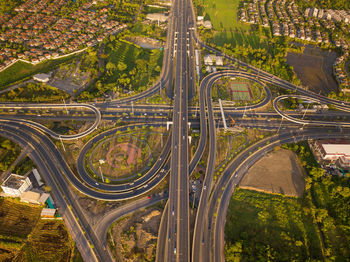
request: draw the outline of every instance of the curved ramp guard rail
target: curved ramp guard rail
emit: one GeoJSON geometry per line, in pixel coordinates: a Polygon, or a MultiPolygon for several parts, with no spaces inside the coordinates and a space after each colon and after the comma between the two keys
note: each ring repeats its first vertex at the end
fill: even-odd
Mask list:
{"type": "Polygon", "coordinates": [[[148,171],[142,176],[131,181],[123,183],[117,184],[109,184],[100,182],[96,184],[97,181],[89,175],[85,167],[85,159],[87,154],[92,147],[97,143],[98,143],[106,137],[108,137],[118,133],[119,132],[124,132],[129,129],[134,130],[143,128],[143,126],[147,127],[154,126],[165,126],[161,123],[157,123],[149,124],[142,123],[138,124],[135,124],[114,128],[103,132],[97,135],[92,138],[84,145],[79,154],[77,161],[77,169],[78,173],[83,181],[91,187],[99,190],[103,190],[109,192],[124,192],[136,189],[150,182],[154,177],[161,178],[166,175],[166,163],[167,163],[171,148],[171,130],[161,153],[156,161],[148,171]]]}
{"type": "MultiPolygon", "coordinates": [[[[262,82],[256,79],[255,79],[254,75],[243,74],[239,71],[229,70],[223,70],[225,71],[220,71],[210,74],[203,79],[200,85],[199,97],[200,115],[200,139],[195,153],[190,163],[189,168],[189,175],[193,172],[199,161],[202,156],[207,140],[207,130],[206,111],[206,107],[211,100],[207,95],[208,91],[217,80],[224,77],[240,77],[254,82],[263,87],[265,93],[265,97],[259,103],[251,105],[234,107],[229,108],[230,111],[239,111],[248,110],[246,111],[255,110],[261,108],[265,106],[270,102],[272,95],[270,89],[262,82]]],[[[225,110],[227,109],[225,106],[225,110]]]]}
{"type": "Polygon", "coordinates": [[[51,140],[39,130],[18,121],[6,120],[0,121],[0,133],[4,135],[8,133],[21,139],[34,146],[42,157],[42,159],[37,161],[45,161],[51,168],[59,169],[58,173],[60,177],[63,175],[77,190],[86,195],[96,199],[108,201],[120,201],[135,198],[152,190],[164,179],[170,167],[170,161],[168,157],[163,166],[164,170],[159,176],[156,175],[151,177],[148,181],[148,183],[144,185],[128,191],[117,192],[99,191],[89,186],[84,182],[77,178],[51,140]]]}
{"type": "MultiPolygon", "coordinates": [[[[275,110],[281,117],[286,119],[292,122],[303,125],[326,126],[331,126],[350,127],[350,123],[348,122],[341,122],[327,121],[307,120],[296,118],[288,115],[283,112],[278,106],[278,102],[289,98],[293,98],[300,99],[306,101],[311,101],[317,103],[323,103],[319,99],[300,95],[283,95],[274,99],[273,104],[273,106],[275,110]]],[[[338,109],[346,112],[350,112],[350,109],[336,105],[333,105],[338,109]]]]}
{"type": "Polygon", "coordinates": [[[2,103],[4,104],[0,104],[0,108],[23,109],[33,108],[38,109],[54,109],[59,108],[66,109],[79,108],[83,108],[88,109],[95,113],[96,118],[93,124],[86,130],[78,134],[70,135],[60,135],[41,124],[33,121],[21,119],[16,120],[11,118],[12,119],[2,117],[0,120],[10,120],[24,123],[32,126],[42,131],[47,134],[56,139],[65,140],[71,140],[81,138],[91,133],[96,130],[101,120],[101,114],[99,110],[95,106],[87,104],[26,104],[22,105],[6,103],[2,103]]]}

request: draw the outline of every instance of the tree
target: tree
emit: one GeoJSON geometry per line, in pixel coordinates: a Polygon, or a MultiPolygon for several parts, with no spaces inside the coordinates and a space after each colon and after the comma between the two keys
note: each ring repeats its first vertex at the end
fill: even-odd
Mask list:
{"type": "Polygon", "coordinates": [[[120,61],[117,66],[117,67],[119,71],[123,71],[127,69],[127,65],[124,63],[120,61]]]}
{"type": "Polygon", "coordinates": [[[3,149],[11,150],[12,148],[12,144],[10,140],[7,139],[5,140],[1,143],[1,147],[5,148],[3,149]]]}
{"type": "Polygon", "coordinates": [[[118,70],[117,69],[116,65],[112,62],[108,62],[106,65],[107,72],[108,71],[111,75],[114,71],[118,70]]]}

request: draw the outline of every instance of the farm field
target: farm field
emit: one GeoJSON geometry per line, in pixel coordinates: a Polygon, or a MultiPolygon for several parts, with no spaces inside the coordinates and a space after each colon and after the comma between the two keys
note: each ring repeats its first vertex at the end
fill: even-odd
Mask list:
{"type": "Polygon", "coordinates": [[[40,220],[28,238],[27,242],[22,249],[20,253],[16,258],[15,261],[39,261],[46,262],[52,261],[67,262],[72,261],[74,254],[74,242],[70,237],[68,233],[62,220],[40,220]]]}
{"type": "Polygon", "coordinates": [[[0,198],[0,261],[5,262],[16,261],[16,262],[39,261],[60,261],[58,262],[73,261],[78,262],[80,255],[79,251],[75,249],[74,244],[64,224],[63,220],[40,220],[41,206],[25,204],[13,199],[0,198]]]}
{"type": "Polygon", "coordinates": [[[11,261],[14,256],[21,248],[27,237],[32,231],[36,224],[40,216],[41,207],[37,206],[31,206],[26,204],[20,203],[14,200],[0,198],[0,261],[11,261]]]}

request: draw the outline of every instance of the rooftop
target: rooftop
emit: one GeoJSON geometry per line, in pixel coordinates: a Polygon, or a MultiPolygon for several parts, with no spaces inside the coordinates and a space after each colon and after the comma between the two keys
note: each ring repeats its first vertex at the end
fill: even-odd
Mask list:
{"type": "Polygon", "coordinates": [[[4,182],[2,185],[3,186],[14,189],[18,189],[25,183],[24,181],[25,177],[19,175],[13,174],[11,174],[4,182]]]}
{"type": "Polygon", "coordinates": [[[350,144],[322,144],[323,149],[324,149],[327,154],[338,154],[336,155],[342,154],[346,156],[350,157],[350,144]]]}

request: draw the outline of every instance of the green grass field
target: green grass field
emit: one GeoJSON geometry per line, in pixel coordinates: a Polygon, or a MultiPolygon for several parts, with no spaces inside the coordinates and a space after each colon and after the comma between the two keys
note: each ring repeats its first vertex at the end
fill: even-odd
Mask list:
{"type": "Polygon", "coordinates": [[[59,59],[53,60],[47,60],[43,62],[36,65],[32,65],[28,63],[25,63],[20,61],[16,63],[0,73],[0,89],[4,89],[6,86],[24,79],[40,72],[48,72],[52,70],[61,63],[66,62],[80,55],[79,53],[78,55],[74,55],[59,59]]]}
{"type": "Polygon", "coordinates": [[[304,261],[309,259],[314,260],[322,260],[321,236],[316,225],[311,216],[304,207],[299,199],[277,195],[267,194],[253,191],[238,189],[235,192],[230,202],[226,221],[225,232],[226,243],[231,247],[226,246],[226,257],[227,261],[235,261],[234,259],[242,258],[245,261],[255,261],[259,258],[260,261],[304,261]]]}
{"type": "Polygon", "coordinates": [[[211,0],[197,0],[193,2],[197,8],[197,13],[204,16],[212,22],[214,31],[214,36],[212,42],[218,45],[222,46],[229,43],[234,47],[237,46],[250,46],[254,48],[265,45],[264,41],[259,44],[261,36],[251,33],[250,30],[251,26],[247,24],[240,22],[237,16],[240,2],[239,0],[217,0],[214,2],[211,0]]]}

